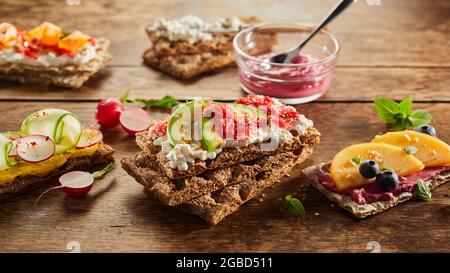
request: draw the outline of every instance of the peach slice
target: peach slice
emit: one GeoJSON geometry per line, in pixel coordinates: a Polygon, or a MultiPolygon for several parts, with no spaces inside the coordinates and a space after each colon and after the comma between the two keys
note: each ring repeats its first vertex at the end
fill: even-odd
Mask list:
{"type": "Polygon", "coordinates": [[[380,169],[384,168],[394,170],[399,176],[403,176],[411,174],[421,170],[424,168],[424,164],[414,156],[408,154],[401,148],[393,145],[382,143],[364,143],[360,144],[356,144],[348,147],[336,154],[331,163],[330,172],[336,186],[339,190],[343,190],[356,187],[360,187],[375,181],[372,180],[368,180],[361,176],[359,172],[359,165],[354,163],[356,158],[360,160],[361,162],[365,160],[374,160],[378,165],[380,169]]]}
{"type": "Polygon", "coordinates": [[[64,49],[65,49],[73,53],[76,53],[82,50],[87,42],[89,41],[90,37],[86,35],[79,31],[75,31],[71,33],[70,34],[59,41],[58,47],[64,49]]]}
{"type": "Polygon", "coordinates": [[[417,148],[417,152],[413,155],[423,162],[426,167],[450,166],[450,146],[444,142],[435,137],[422,133],[411,130],[405,130],[407,131],[394,132],[390,132],[380,136],[376,136],[372,141],[372,143],[388,143],[403,148],[409,146],[413,146],[417,148]]]}
{"type": "Polygon", "coordinates": [[[37,27],[31,30],[27,33],[27,39],[32,40],[37,40],[41,42],[41,44],[48,46],[53,46],[58,45],[61,35],[62,37],[62,32],[60,28],[57,26],[48,22],[43,23],[37,27]]]}

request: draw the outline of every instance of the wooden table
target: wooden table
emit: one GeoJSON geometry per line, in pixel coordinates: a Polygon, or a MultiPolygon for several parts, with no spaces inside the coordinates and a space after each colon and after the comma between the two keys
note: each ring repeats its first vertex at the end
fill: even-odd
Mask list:
{"type": "MultiPolygon", "coordinates": [[[[244,251],[303,252],[368,252],[368,241],[379,241],[382,252],[435,252],[450,251],[449,225],[450,207],[448,184],[433,191],[433,201],[428,203],[408,202],[377,216],[361,221],[340,210],[313,188],[304,184],[298,173],[301,168],[331,159],[334,154],[347,145],[370,140],[376,134],[387,129],[375,113],[371,100],[375,97],[414,98],[414,108],[425,108],[434,115],[439,137],[450,143],[449,113],[450,109],[450,1],[361,0],[331,26],[342,44],[342,50],[332,85],[328,93],[316,102],[298,106],[299,110],[312,118],[323,136],[312,157],[293,172],[286,182],[266,191],[263,200],[253,200],[216,226],[209,226],[201,220],[150,201],[140,186],[119,167],[104,180],[98,183],[87,198],[72,199],[57,191],[48,194],[35,210],[31,208],[41,190],[0,205],[0,251],[65,251],[70,241],[78,241],[82,252],[104,251],[109,252],[155,251],[170,252],[240,252],[244,251]],[[278,212],[279,199],[289,193],[297,193],[306,208],[307,215],[301,218],[289,217],[278,212]]],[[[169,94],[180,100],[201,96],[222,100],[233,100],[243,95],[239,88],[236,69],[232,68],[191,82],[183,83],[143,66],[139,56],[149,44],[143,28],[156,16],[175,17],[191,13],[206,17],[257,15],[265,21],[315,23],[333,6],[334,0],[312,1],[279,0],[213,1],[130,1],[118,0],[82,1],[80,6],[70,6],[64,1],[23,1],[5,0],[0,7],[1,18],[26,28],[34,26],[45,20],[57,23],[65,29],[77,29],[97,37],[102,35],[112,41],[111,50],[115,57],[107,69],[78,90],[0,83],[0,131],[17,129],[24,117],[33,111],[47,107],[64,108],[79,114],[87,125],[93,122],[96,103],[104,97],[117,97],[124,89],[131,88],[135,97],[160,97],[169,94]]],[[[117,160],[138,150],[133,140],[118,129],[105,131],[105,140],[117,150],[117,160]]],[[[161,118],[164,113],[153,111],[154,118],[161,118]]]]}

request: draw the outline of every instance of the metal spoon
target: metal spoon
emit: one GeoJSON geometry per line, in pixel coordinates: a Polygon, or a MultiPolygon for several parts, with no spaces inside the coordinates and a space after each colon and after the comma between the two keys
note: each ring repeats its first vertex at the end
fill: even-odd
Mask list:
{"type": "Polygon", "coordinates": [[[336,17],[343,11],[351,4],[358,0],[341,0],[330,12],[322,21],[318,27],[311,33],[309,35],[301,44],[285,53],[281,53],[271,57],[271,58],[267,59],[268,62],[277,63],[292,63],[292,58],[298,55],[301,49],[309,42],[311,38],[336,17]]]}

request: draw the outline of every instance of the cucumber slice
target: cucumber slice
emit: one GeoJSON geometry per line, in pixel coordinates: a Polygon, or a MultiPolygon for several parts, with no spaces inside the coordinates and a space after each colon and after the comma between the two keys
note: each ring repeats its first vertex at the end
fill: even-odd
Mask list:
{"type": "Polygon", "coordinates": [[[258,118],[262,118],[266,116],[265,113],[255,107],[249,106],[248,105],[231,103],[232,104],[229,104],[235,111],[237,115],[237,118],[243,118],[247,117],[250,120],[255,120],[258,118]]]}
{"type": "Polygon", "coordinates": [[[183,104],[181,104],[171,115],[169,119],[167,130],[167,135],[169,143],[173,146],[180,143],[188,143],[192,142],[196,140],[201,140],[201,119],[203,116],[203,108],[208,102],[208,100],[196,100],[183,104]],[[198,116],[198,120],[195,120],[198,116]]]}
{"type": "Polygon", "coordinates": [[[202,147],[206,149],[209,153],[223,146],[224,142],[224,140],[216,133],[215,126],[215,122],[214,118],[204,117],[202,119],[202,147]]]}
{"type": "Polygon", "coordinates": [[[18,138],[21,136],[21,132],[19,131],[4,131],[6,132],[1,132],[0,135],[1,135],[11,140],[18,138]]]}
{"type": "Polygon", "coordinates": [[[32,135],[36,134],[48,136],[56,143],[56,150],[55,154],[59,154],[74,148],[78,143],[82,133],[82,124],[78,117],[72,113],[68,111],[60,109],[43,109],[32,114],[26,118],[22,125],[21,132],[26,135],[32,135]]]}
{"type": "Polygon", "coordinates": [[[10,161],[9,157],[9,153],[13,146],[13,142],[9,139],[5,137],[2,135],[0,135],[0,170],[8,169],[9,168],[14,165],[15,165],[15,161],[10,161]]]}

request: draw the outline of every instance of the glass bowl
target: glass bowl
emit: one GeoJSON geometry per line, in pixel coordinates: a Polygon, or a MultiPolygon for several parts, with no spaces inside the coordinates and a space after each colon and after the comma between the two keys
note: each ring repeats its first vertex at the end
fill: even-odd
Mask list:
{"type": "Polygon", "coordinates": [[[301,50],[299,56],[295,58],[294,63],[287,64],[269,63],[268,58],[275,54],[285,52],[294,47],[305,38],[312,28],[295,24],[268,24],[244,29],[235,36],[233,43],[239,72],[241,87],[246,93],[265,95],[277,98],[285,104],[295,104],[304,103],[315,100],[322,96],[328,90],[339,51],[339,44],[334,35],[327,31],[322,30],[301,50]]]}

